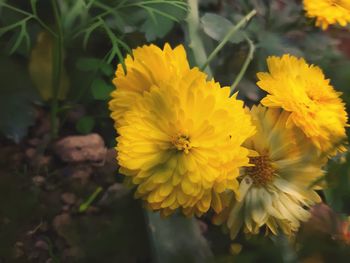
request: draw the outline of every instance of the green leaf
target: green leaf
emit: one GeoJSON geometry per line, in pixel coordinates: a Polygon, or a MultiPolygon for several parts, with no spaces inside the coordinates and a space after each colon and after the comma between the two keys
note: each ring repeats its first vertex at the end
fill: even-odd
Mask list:
{"type": "Polygon", "coordinates": [[[12,139],[16,142],[19,142],[27,133],[28,127],[34,124],[35,120],[35,110],[33,106],[34,101],[39,100],[38,95],[35,91],[31,83],[30,78],[28,75],[26,67],[18,65],[14,59],[4,58],[6,57],[0,57],[0,68],[2,69],[0,72],[0,131],[7,137],[12,139]]]}
{"type": "Polygon", "coordinates": [[[142,33],[144,31],[147,41],[152,41],[158,38],[163,38],[172,28],[174,24],[174,22],[166,17],[158,16],[154,19],[150,16],[142,25],[140,29],[142,33]]]}
{"type": "Polygon", "coordinates": [[[194,218],[190,219],[178,214],[173,215],[168,218],[161,218],[159,214],[160,213],[146,212],[149,223],[148,225],[151,242],[153,249],[153,262],[164,263],[187,262],[208,262],[212,257],[212,253],[207,242],[200,232],[200,230],[194,218]]]}
{"type": "Polygon", "coordinates": [[[94,98],[94,99],[99,100],[106,100],[110,98],[110,94],[114,88],[113,87],[112,85],[107,83],[103,80],[98,78],[94,80],[91,86],[91,91],[94,98]]]}
{"type": "Polygon", "coordinates": [[[147,14],[146,19],[141,26],[140,31],[145,33],[147,41],[152,41],[158,38],[163,38],[173,27],[176,22],[180,22],[185,18],[186,14],[186,9],[185,5],[175,4],[174,5],[174,1],[159,1],[159,3],[155,3],[155,1],[140,1],[137,7],[143,8],[145,13],[147,14]]]}
{"type": "MultiPolygon", "coordinates": [[[[218,41],[222,41],[225,36],[228,32],[234,25],[234,24],[227,19],[223,17],[216,14],[210,13],[206,13],[201,19],[202,26],[204,31],[207,35],[213,39],[218,41]]],[[[244,35],[242,31],[237,31],[234,35],[229,41],[230,42],[236,44],[242,42],[244,39],[244,35]]]]}
{"type": "Polygon", "coordinates": [[[77,122],[76,126],[76,130],[81,133],[83,134],[87,134],[91,132],[94,127],[95,123],[95,119],[89,116],[84,116],[77,122]]]}
{"type": "Polygon", "coordinates": [[[102,73],[107,76],[111,76],[113,73],[113,69],[111,65],[104,62],[103,60],[91,57],[82,57],[77,60],[76,66],[79,70],[84,71],[96,71],[100,70],[101,72],[102,73]]]}

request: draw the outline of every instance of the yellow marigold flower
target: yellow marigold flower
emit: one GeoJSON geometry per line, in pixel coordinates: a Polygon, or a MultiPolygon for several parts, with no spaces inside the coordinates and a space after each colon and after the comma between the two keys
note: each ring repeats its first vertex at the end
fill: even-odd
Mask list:
{"type": "Polygon", "coordinates": [[[118,128],[124,120],[124,114],[133,104],[136,97],[142,95],[144,91],[149,91],[150,87],[165,82],[170,82],[182,75],[189,70],[189,66],[184,47],[180,45],[173,49],[166,43],[163,50],[153,44],[151,45],[139,47],[133,50],[132,55],[128,55],[125,60],[126,73],[121,64],[118,65],[113,82],[117,89],[111,93],[112,99],[109,104],[109,107],[112,112],[111,116],[115,121],[118,128]]]}
{"type": "Polygon", "coordinates": [[[145,200],[149,208],[160,211],[162,215],[169,215],[179,208],[187,215],[200,215],[212,207],[217,211],[221,210],[222,206],[219,194],[228,189],[235,191],[238,186],[237,178],[240,167],[248,164],[248,150],[240,145],[255,131],[248,113],[244,110],[242,102],[233,97],[229,98],[230,88],[221,88],[219,84],[212,81],[207,82],[202,73],[195,69],[191,69],[181,78],[175,79],[171,82],[160,82],[144,92],[144,95],[134,102],[134,107],[125,113],[124,124],[117,129],[120,135],[117,139],[118,162],[121,167],[120,171],[131,179],[133,184],[138,185],[136,195],[145,200]]]}
{"type": "Polygon", "coordinates": [[[350,0],[304,0],[304,8],[306,12],[306,16],[312,18],[316,18],[316,26],[318,26],[325,30],[327,29],[329,25],[335,24],[337,23],[344,27],[350,22],[350,0]]]}
{"type": "Polygon", "coordinates": [[[335,147],[342,149],[339,145],[346,136],[345,131],[345,126],[347,126],[347,115],[343,101],[338,97],[342,94],[335,91],[331,85],[329,79],[326,79],[322,71],[319,67],[307,64],[304,59],[288,55],[284,55],[281,57],[268,57],[267,62],[269,72],[257,73],[258,80],[257,84],[261,89],[265,90],[268,94],[261,102],[264,106],[276,108],[281,108],[290,113],[287,123],[287,127],[295,125],[300,128],[307,137],[312,141],[315,146],[323,152],[332,153],[335,147]]]}
{"type": "Polygon", "coordinates": [[[310,214],[307,208],[316,203],[321,201],[312,184],[322,175],[321,167],[323,162],[319,161],[312,152],[313,146],[310,150],[307,142],[297,140],[295,129],[284,129],[288,118],[288,113],[279,109],[269,109],[262,106],[252,108],[253,123],[257,126],[257,133],[243,145],[252,151],[250,158],[250,167],[241,169],[239,192],[238,198],[231,198],[231,204],[214,218],[214,224],[224,224],[229,228],[231,239],[235,238],[242,227],[246,233],[257,234],[262,227],[276,235],[281,229],[285,234],[290,235],[299,228],[300,221],[305,221],[309,218],[310,214]]]}

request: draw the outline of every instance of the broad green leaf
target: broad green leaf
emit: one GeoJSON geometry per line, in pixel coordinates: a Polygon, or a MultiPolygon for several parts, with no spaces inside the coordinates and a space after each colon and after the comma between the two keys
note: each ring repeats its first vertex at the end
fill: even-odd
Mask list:
{"type": "Polygon", "coordinates": [[[12,139],[16,142],[19,142],[27,133],[28,127],[34,124],[35,118],[35,110],[33,106],[34,101],[38,100],[38,96],[30,81],[26,68],[16,63],[15,60],[3,57],[0,57],[0,68],[2,69],[0,72],[0,132],[4,134],[7,137],[12,139]]]}
{"type": "MultiPolygon", "coordinates": [[[[31,53],[30,61],[29,66],[29,71],[32,79],[43,100],[47,101],[52,98],[53,93],[52,84],[52,65],[53,55],[54,41],[52,37],[49,33],[45,32],[40,32],[37,38],[37,42],[31,53]]],[[[60,83],[60,87],[58,97],[60,99],[65,99],[68,91],[69,85],[69,81],[67,73],[63,65],[61,71],[60,83]]]]}
{"type": "Polygon", "coordinates": [[[199,226],[198,226],[194,218],[185,218],[184,216],[176,214],[168,218],[161,218],[159,213],[150,212],[146,212],[149,223],[148,225],[151,242],[153,249],[153,262],[159,263],[196,262],[200,263],[209,262],[213,255],[207,242],[200,232],[199,226]]]}
{"type": "Polygon", "coordinates": [[[95,125],[95,119],[92,117],[88,116],[84,116],[77,122],[76,127],[77,131],[83,134],[87,134],[91,132],[95,125]]]}
{"type": "Polygon", "coordinates": [[[108,84],[108,83],[101,79],[98,78],[94,80],[91,86],[91,91],[94,98],[94,99],[99,100],[107,100],[110,96],[110,94],[114,88],[113,88],[112,84],[108,84]]]}
{"type": "Polygon", "coordinates": [[[143,12],[147,14],[145,22],[141,26],[140,31],[145,33],[147,41],[152,41],[158,38],[164,37],[173,27],[175,22],[180,22],[185,18],[186,14],[186,7],[182,6],[181,7],[171,4],[172,1],[159,1],[159,3],[155,3],[149,4],[153,1],[140,1],[139,7],[144,9],[143,12]]]}
{"type": "Polygon", "coordinates": [[[144,32],[146,37],[147,41],[152,41],[158,38],[162,38],[170,31],[174,24],[174,22],[167,18],[161,16],[157,16],[155,20],[151,19],[151,17],[146,20],[140,28],[141,32],[144,32]]]}
{"type": "MultiPolygon", "coordinates": [[[[210,13],[206,13],[201,19],[202,26],[205,33],[210,37],[215,40],[220,41],[222,40],[232,27],[234,27],[234,24],[227,19],[223,17],[216,14],[210,13]]],[[[237,31],[233,37],[229,40],[230,42],[235,44],[239,43],[244,40],[244,36],[242,31],[237,31]]]]}

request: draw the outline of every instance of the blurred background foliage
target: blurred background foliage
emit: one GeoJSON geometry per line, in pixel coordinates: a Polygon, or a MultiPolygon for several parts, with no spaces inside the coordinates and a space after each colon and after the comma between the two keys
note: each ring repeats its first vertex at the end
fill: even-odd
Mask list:
{"type": "MultiPolygon", "coordinates": [[[[174,45],[190,42],[186,19],[188,7],[185,0],[0,0],[0,213],[0,259],[8,262],[126,262],[348,262],[350,254],[349,218],[350,206],[350,159],[348,155],[335,158],[329,165],[324,179],[329,185],[323,197],[326,204],[315,207],[312,219],[302,227],[294,243],[282,236],[266,237],[262,234],[255,237],[240,236],[232,242],[218,227],[211,225],[210,214],[201,219],[188,220],[178,215],[163,221],[157,214],[144,211],[139,201],[134,200],[129,190],[109,191],[110,187],[122,181],[116,168],[108,171],[108,176],[95,178],[86,185],[79,185],[66,175],[71,168],[56,160],[48,166],[29,166],[28,160],[17,162],[12,158],[26,149],[29,140],[36,136],[44,139],[41,147],[43,152],[51,154],[50,141],[67,135],[99,133],[109,148],[115,145],[115,134],[107,106],[110,92],[115,88],[111,82],[117,64],[135,47],[151,42],[161,46],[166,42],[174,45]],[[99,185],[104,192],[92,200],[101,211],[96,214],[73,212],[69,220],[63,216],[57,218],[61,208],[59,194],[69,190],[81,198],[81,202],[87,199],[99,185]],[[53,218],[61,223],[36,234],[36,222],[50,222],[53,218]],[[36,253],[33,239],[45,240],[47,247],[44,254],[36,253]],[[37,134],[44,115],[50,115],[49,131],[37,134]],[[45,174],[45,189],[32,184],[32,179],[39,174],[45,174]],[[31,228],[35,235],[27,235],[31,228]]],[[[350,104],[350,28],[338,28],[322,31],[314,27],[314,21],[305,18],[301,0],[200,0],[200,32],[207,54],[211,53],[227,34],[246,14],[255,9],[258,13],[231,38],[210,63],[214,78],[224,85],[232,85],[245,62],[248,67],[237,84],[240,98],[250,105],[258,102],[265,94],[257,88],[255,73],[266,69],[266,56],[288,53],[304,57],[307,61],[321,66],[337,90],[342,91],[344,100],[350,104]]],[[[190,61],[195,64],[190,48],[188,54],[190,61]]],[[[104,170],[95,173],[104,175],[104,170]]]]}

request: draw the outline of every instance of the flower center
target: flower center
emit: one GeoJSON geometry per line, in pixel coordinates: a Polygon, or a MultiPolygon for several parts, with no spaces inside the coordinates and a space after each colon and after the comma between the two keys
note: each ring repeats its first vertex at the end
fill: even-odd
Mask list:
{"type": "Polygon", "coordinates": [[[192,148],[189,137],[185,135],[180,134],[180,135],[175,136],[172,142],[176,149],[180,151],[184,151],[186,154],[190,152],[188,151],[192,148]]]}
{"type": "Polygon", "coordinates": [[[275,170],[272,166],[271,162],[268,157],[263,155],[264,156],[250,157],[250,164],[254,164],[254,166],[248,167],[245,168],[245,170],[246,174],[250,176],[252,178],[254,185],[259,186],[264,186],[268,183],[271,182],[274,177],[275,170]]]}

